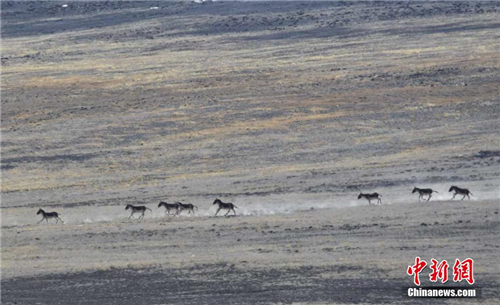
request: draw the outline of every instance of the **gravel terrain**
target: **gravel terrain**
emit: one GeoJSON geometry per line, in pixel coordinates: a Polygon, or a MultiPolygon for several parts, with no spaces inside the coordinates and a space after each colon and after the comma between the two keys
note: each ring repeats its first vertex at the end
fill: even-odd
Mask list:
{"type": "Polygon", "coordinates": [[[337,303],[422,303],[402,296],[402,288],[412,284],[405,268],[419,255],[425,260],[474,257],[481,297],[476,302],[492,305],[498,298],[498,217],[500,190],[500,1],[220,1],[200,4],[187,1],[1,1],[2,70],[1,148],[2,304],[174,304],[337,303]],[[195,216],[168,217],[157,207],[159,200],[189,202],[199,207],[195,216]],[[237,205],[237,217],[213,217],[215,197],[237,205]],[[65,225],[39,224],[38,208],[60,213],[65,225]],[[141,221],[127,219],[126,204],[145,205],[152,209],[141,221]],[[473,194],[471,201],[451,201],[450,185],[469,188],[473,194]],[[383,206],[368,206],[366,200],[356,200],[360,191],[382,193],[383,206]],[[420,203],[411,190],[416,186],[438,190],[429,203],[420,203]]]}

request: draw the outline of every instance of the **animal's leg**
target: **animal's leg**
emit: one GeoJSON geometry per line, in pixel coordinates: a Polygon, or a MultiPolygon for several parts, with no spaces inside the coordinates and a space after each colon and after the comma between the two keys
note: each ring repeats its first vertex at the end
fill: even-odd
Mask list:
{"type": "Polygon", "coordinates": [[[453,200],[454,199],[457,194],[458,193],[454,193],[453,197],[450,199],[453,200]]]}
{"type": "Polygon", "coordinates": [[[58,217],[57,217],[63,224],[64,222],[64,221],[58,217]]]}
{"type": "Polygon", "coordinates": [[[422,195],[419,195],[419,203],[421,200],[422,195]]]}
{"type": "Polygon", "coordinates": [[[133,213],[134,212],[132,212],[128,219],[130,219],[132,217],[133,213]]]}
{"type": "Polygon", "coordinates": [[[195,213],[195,212],[193,208],[191,209],[193,216],[195,213]]]}
{"type": "Polygon", "coordinates": [[[227,216],[231,210],[232,209],[228,209],[227,213],[223,216],[227,216]]]}
{"type": "Polygon", "coordinates": [[[44,218],[43,218],[36,224],[38,224],[44,220],[44,218]]]}
{"type": "Polygon", "coordinates": [[[56,224],[58,224],[58,218],[56,216],[55,220],[56,218],[56,224]]]}
{"type": "Polygon", "coordinates": [[[369,203],[369,205],[371,205],[371,201],[372,200],[368,199],[369,203]]]}
{"type": "Polygon", "coordinates": [[[383,204],[382,203],[382,201],[379,197],[378,199],[379,205],[383,204]]]}
{"type": "Polygon", "coordinates": [[[215,215],[216,216],[221,209],[220,207],[219,207],[216,212],[215,215]]]}
{"type": "Polygon", "coordinates": [[[428,203],[430,199],[431,199],[432,195],[433,194],[430,194],[427,200],[428,203]]]}
{"type": "Polygon", "coordinates": [[[467,195],[463,195],[463,198],[460,200],[464,200],[464,199],[466,196],[467,195]]]}
{"type": "Polygon", "coordinates": [[[236,215],[236,213],[234,208],[231,210],[233,210],[235,217],[236,215]]]}
{"type": "Polygon", "coordinates": [[[49,218],[45,217],[46,222],[48,225],[48,219],[49,218]]]}
{"type": "Polygon", "coordinates": [[[470,201],[470,197],[468,193],[467,196],[470,201]]]}

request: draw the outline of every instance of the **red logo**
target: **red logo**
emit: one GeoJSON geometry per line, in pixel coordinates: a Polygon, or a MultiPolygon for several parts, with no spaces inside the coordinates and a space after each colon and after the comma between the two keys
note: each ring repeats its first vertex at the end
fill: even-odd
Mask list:
{"type": "Polygon", "coordinates": [[[457,258],[453,267],[454,275],[453,281],[455,282],[459,282],[465,279],[468,283],[472,285],[475,281],[473,277],[473,260],[469,258],[467,258],[461,262],[457,258]]]}
{"type": "Polygon", "coordinates": [[[419,259],[421,258],[417,256],[415,259],[415,265],[411,266],[408,266],[407,273],[409,275],[414,275],[414,283],[419,286],[420,285],[419,274],[426,266],[428,264],[424,261],[419,259]]]}
{"type": "Polygon", "coordinates": [[[437,282],[437,279],[440,279],[442,284],[448,281],[448,268],[449,266],[446,260],[444,260],[440,263],[438,265],[438,261],[434,259],[431,259],[432,265],[430,266],[433,271],[430,275],[430,281],[433,282],[437,282]]]}
{"type": "MultiPolygon", "coordinates": [[[[473,277],[473,259],[468,258],[462,261],[457,258],[453,267],[453,282],[459,282],[465,280],[472,285],[475,281],[473,277]]],[[[448,281],[448,270],[449,266],[446,260],[439,262],[435,259],[431,259],[432,264],[430,266],[432,272],[429,276],[431,282],[437,282],[438,278],[442,284],[448,281]]],[[[407,271],[407,275],[414,275],[414,281],[415,285],[420,286],[419,274],[424,270],[427,265],[426,261],[422,260],[417,256],[415,259],[415,264],[408,266],[407,271]]]]}

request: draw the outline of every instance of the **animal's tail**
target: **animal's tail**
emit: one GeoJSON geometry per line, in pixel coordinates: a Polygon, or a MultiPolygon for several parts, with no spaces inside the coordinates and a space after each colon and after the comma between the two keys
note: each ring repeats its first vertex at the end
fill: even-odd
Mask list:
{"type": "Polygon", "coordinates": [[[440,192],[433,190],[433,192],[438,193],[440,192]]]}
{"type": "Polygon", "coordinates": [[[151,211],[151,212],[153,211],[149,208],[146,208],[146,209],[151,211]]]}
{"type": "Polygon", "coordinates": [[[469,194],[473,196],[475,195],[471,194],[473,193],[469,191],[469,194]]]}
{"type": "Polygon", "coordinates": [[[235,208],[239,208],[238,207],[233,204],[234,209],[235,208]]]}
{"type": "Polygon", "coordinates": [[[195,210],[198,211],[198,207],[196,206],[193,207],[197,209],[195,210]]]}
{"type": "Polygon", "coordinates": [[[382,197],[382,195],[378,194],[379,197],[382,197]]]}

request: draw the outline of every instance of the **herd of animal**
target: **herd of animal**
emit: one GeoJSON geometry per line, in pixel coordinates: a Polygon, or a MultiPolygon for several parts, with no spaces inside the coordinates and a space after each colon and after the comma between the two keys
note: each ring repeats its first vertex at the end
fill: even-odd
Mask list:
{"type": "MultiPolygon", "coordinates": [[[[158,204],[158,208],[165,207],[165,214],[174,216],[179,215],[182,211],[187,210],[188,214],[193,213],[199,209],[192,204],[185,204],[180,202],[170,203],[162,201],[158,204]]],[[[220,210],[227,210],[226,217],[232,210],[236,216],[235,208],[238,208],[232,203],[226,203],[221,201],[220,199],[216,198],[212,205],[218,205],[218,208],[215,214],[216,216],[220,210]]],[[[129,220],[135,213],[141,213],[139,219],[143,218],[146,211],[147,210],[153,211],[145,206],[135,206],[130,204],[126,206],[125,210],[131,210],[131,215],[129,216],[129,220]]]]}
{"type": "MultiPolygon", "coordinates": [[[[195,209],[198,210],[198,208],[192,204],[186,204],[179,202],[170,203],[162,201],[158,204],[158,208],[165,207],[165,215],[174,215],[172,216],[180,215],[182,211],[187,210],[188,214],[195,213],[195,209]]],[[[223,202],[217,198],[213,201],[213,205],[218,205],[218,208],[215,214],[215,216],[222,210],[228,210],[224,216],[227,216],[232,210],[235,216],[236,214],[235,208],[237,208],[233,203],[227,202],[223,202]]],[[[128,204],[124,209],[132,211],[128,219],[133,218],[133,214],[141,214],[137,219],[141,219],[144,217],[147,210],[152,211],[151,209],[145,206],[136,206],[128,204]]],[[[431,199],[433,193],[439,193],[429,188],[419,188],[415,187],[411,193],[419,193],[419,202],[426,197],[427,197],[426,203],[431,199]]],[[[59,213],[55,212],[46,212],[40,208],[36,215],[42,215],[42,219],[38,223],[38,224],[44,220],[48,221],[50,219],[56,219],[56,224],[60,221],[64,223],[59,217],[59,213]]],[[[451,186],[448,192],[454,192],[452,200],[458,195],[462,195],[462,201],[466,196],[470,201],[470,195],[473,195],[468,189],[460,188],[456,186],[451,186]]],[[[357,199],[366,198],[371,206],[372,200],[376,200],[378,205],[382,205],[381,195],[375,192],[376,193],[366,194],[360,193],[357,199]]]]}
{"type": "MultiPolygon", "coordinates": [[[[419,194],[419,202],[427,196],[427,203],[431,198],[433,193],[438,193],[438,192],[429,188],[422,188],[414,187],[412,194],[417,193],[419,194]]],[[[460,188],[456,186],[451,186],[448,192],[454,192],[453,197],[450,199],[453,200],[456,195],[462,195],[462,201],[466,196],[470,201],[470,195],[473,195],[468,189],[460,188]]],[[[358,199],[364,198],[367,199],[370,205],[372,200],[377,200],[378,205],[382,204],[381,195],[375,192],[370,194],[369,193],[365,194],[361,193],[359,194],[358,199]]]]}

